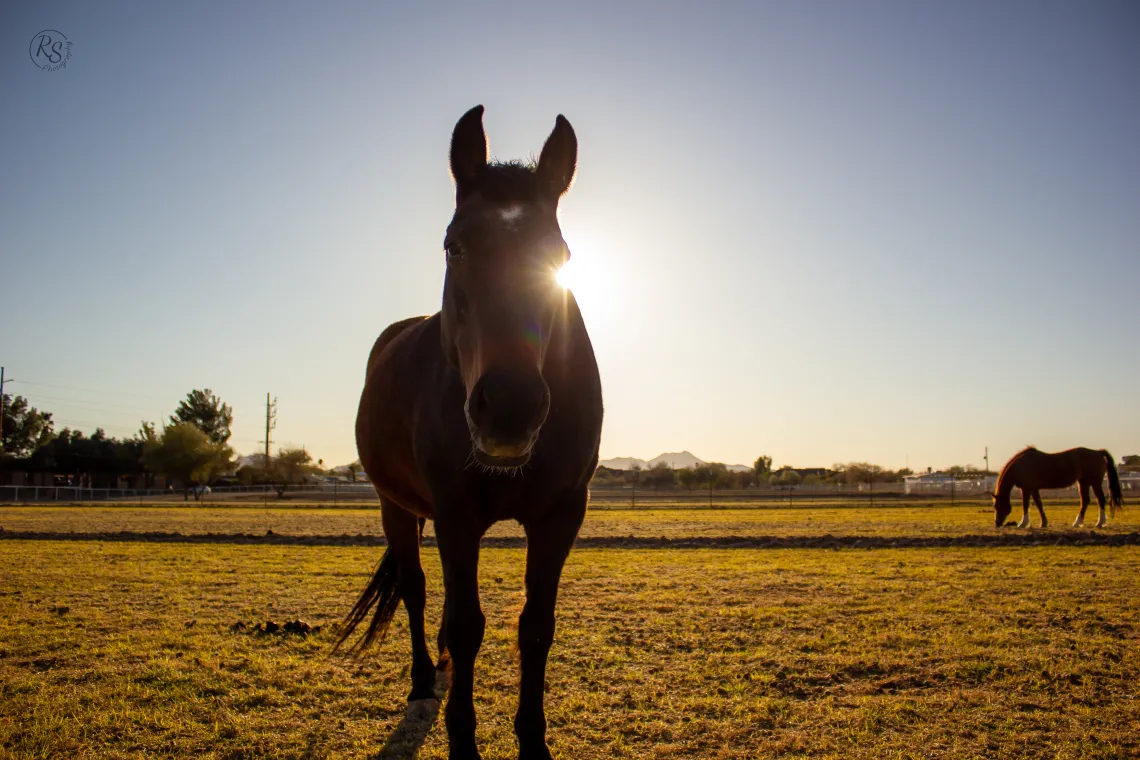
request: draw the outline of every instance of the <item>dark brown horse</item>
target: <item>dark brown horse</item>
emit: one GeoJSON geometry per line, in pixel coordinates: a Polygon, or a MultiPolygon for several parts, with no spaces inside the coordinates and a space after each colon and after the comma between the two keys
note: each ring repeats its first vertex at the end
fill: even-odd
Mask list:
{"type": "Polygon", "coordinates": [[[1001,528],[1012,510],[1011,491],[1016,486],[1022,491],[1023,515],[1018,527],[1025,528],[1029,526],[1029,502],[1031,495],[1040,516],[1042,529],[1048,526],[1039,491],[1043,489],[1060,489],[1078,483],[1080,496],[1080,509],[1073,527],[1081,527],[1089,501],[1089,488],[1093,490],[1099,506],[1098,528],[1104,527],[1106,499],[1101,483],[1107,473],[1113,511],[1123,505],[1120,481],[1112,457],[1108,451],[1076,448],[1056,453],[1044,453],[1033,447],[1028,447],[1010,459],[999,474],[994,492],[995,526],[1001,528]]]}
{"type": "Polygon", "coordinates": [[[485,632],[477,583],[480,539],[494,522],[512,519],[522,524],[528,540],[525,575],[526,601],[517,625],[521,680],[515,724],[520,758],[549,759],[543,701],[547,656],[554,637],[556,599],[561,571],[585,515],[589,482],[596,466],[603,412],[600,379],[590,340],[573,295],[556,284],[555,273],[570,257],[557,220],[557,208],[576,171],[577,140],[568,120],[559,115],[535,165],[488,163],[481,105],[467,112],[454,127],[449,161],[456,186],[456,208],[444,241],[446,264],[441,312],[392,324],[380,335],[371,352],[355,430],[361,461],[379,495],[388,549],[346,621],[338,647],[375,606],[375,611],[357,650],[381,637],[402,599],[408,613],[412,650],[410,702],[434,698],[435,668],[424,637],[425,579],[420,560],[420,537],[425,520],[433,519],[443,568],[445,603],[438,640],[440,669],[451,659],[452,678],[445,716],[451,760],[478,758],[472,695],[474,662],[485,632]]]}

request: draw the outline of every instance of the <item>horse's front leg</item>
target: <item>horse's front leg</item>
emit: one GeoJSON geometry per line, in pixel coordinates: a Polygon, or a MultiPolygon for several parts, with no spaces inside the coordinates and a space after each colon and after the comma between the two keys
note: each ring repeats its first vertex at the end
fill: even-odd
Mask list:
{"type": "MultiPolygon", "coordinates": [[[[1047,519],[1043,509],[1042,501],[1038,490],[1033,490],[1032,495],[1035,505],[1040,517],[1040,527],[1043,529],[1047,528],[1047,519]]],[[[1028,513],[1026,519],[1028,522],[1028,513]]]]}
{"type": "Polygon", "coordinates": [[[546,743],[546,721],[544,707],[545,669],[555,630],[555,610],[558,588],[562,569],[585,515],[587,495],[584,490],[568,496],[540,519],[524,525],[528,542],[525,585],[527,598],[519,620],[518,637],[521,676],[518,708],[514,724],[519,746],[519,760],[550,760],[552,756],[546,743]]]}
{"type": "Polygon", "coordinates": [[[1083,482],[1078,482],[1078,491],[1080,503],[1078,515],[1074,523],[1074,527],[1081,527],[1082,525],[1089,502],[1089,496],[1087,484],[1083,482]]]}
{"type": "Polygon", "coordinates": [[[1017,527],[1023,529],[1029,527],[1030,523],[1029,509],[1030,493],[1027,489],[1022,489],[1023,516],[1017,527]]]}
{"type": "Polygon", "coordinates": [[[478,561],[481,530],[465,521],[453,521],[438,513],[435,526],[445,581],[445,607],[444,634],[452,665],[450,693],[445,710],[445,722],[448,735],[450,760],[480,760],[475,740],[476,717],[473,701],[474,663],[484,635],[485,619],[480,606],[478,590],[478,561]]]}
{"type": "Polygon", "coordinates": [[[1093,491],[1098,503],[1099,511],[1096,528],[1104,528],[1106,521],[1106,499],[1103,488],[1099,482],[1091,484],[1093,491]]]}

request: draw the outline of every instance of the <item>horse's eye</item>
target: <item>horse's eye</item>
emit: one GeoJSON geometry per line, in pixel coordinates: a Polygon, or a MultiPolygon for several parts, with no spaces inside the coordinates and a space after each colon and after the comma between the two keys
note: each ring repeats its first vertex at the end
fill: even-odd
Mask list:
{"type": "Polygon", "coordinates": [[[452,263],[461,260],[464,254],[463,248],[458,243],[452,242],[445,245],[446,259],[448,263],[452,263]]]}

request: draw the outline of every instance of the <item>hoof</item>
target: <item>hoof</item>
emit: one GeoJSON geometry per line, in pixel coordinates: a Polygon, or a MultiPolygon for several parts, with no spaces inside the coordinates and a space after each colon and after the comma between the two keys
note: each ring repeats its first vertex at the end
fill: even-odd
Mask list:
{"type": "Polygon", "coordinates": [[[407,706],[406,719],[410,722],[430,722],[434,721],[439,712],[440,702],[437,698],[427,698],[425,699],[418,699],[409,701],[407,706]]]}
{"type": "Polygon", "coordinates": [[[442,699],[449,691],[451,679],[451,674],[450,670],[437,670],[435,678],[434,690],[436,697],[442,699]]]}

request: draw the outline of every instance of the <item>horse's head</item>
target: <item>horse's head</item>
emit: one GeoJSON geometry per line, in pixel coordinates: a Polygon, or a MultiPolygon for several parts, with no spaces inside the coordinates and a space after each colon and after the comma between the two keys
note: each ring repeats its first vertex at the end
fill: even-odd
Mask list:
{"type": "Polygon", "coordinates": [[[555,273],[570,257],[557,220],[558,199],[568,188],[575,172],[577,144],[571,124],[560,114],[535,166],[487,163],[487,143],[482,124],[483,106],[474,107],[459,120],[452,135],[450,166],[456,185],[456,209],[444,241],[447,262],[441,318],[443,350],[462,378],[466,391],[465,411],[476,461],[486,466],[516,468],[526,464],[550,407],[550,392],[542,372],[556,319],[565,305],[565,292],[556,284],[555,273]]]}
{"type": "Polygon", "coordinates": [[[995,512],[995,528],[1001,528],[1004,524],[1006,519],[1012,511],[1012,508],[1009,494],[1002,495],[994,494],[992,498],[995,512]]]}

